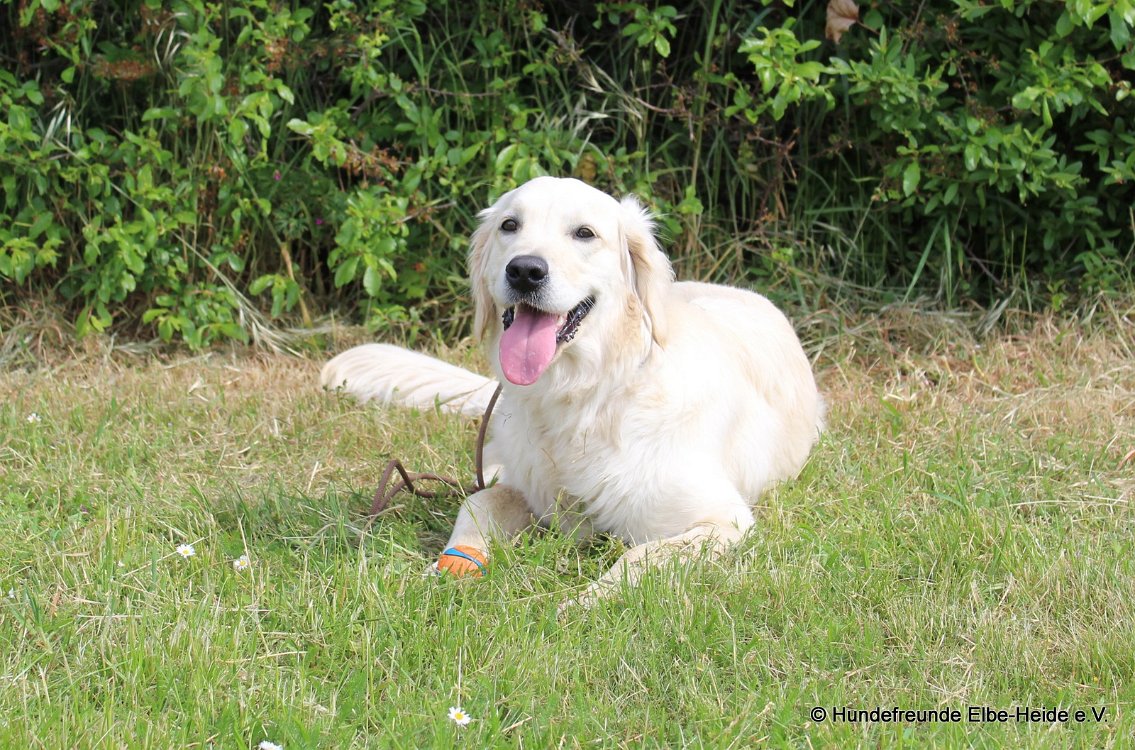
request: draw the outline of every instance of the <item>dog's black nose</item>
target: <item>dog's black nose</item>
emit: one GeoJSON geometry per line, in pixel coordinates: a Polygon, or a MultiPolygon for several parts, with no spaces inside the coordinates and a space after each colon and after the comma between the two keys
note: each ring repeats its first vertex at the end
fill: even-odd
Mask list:
{"type": "Polygon", "coordinates": [[[510,287],[518,292],[527,293],[535,291],[546,282],[549,270],[547,261],[540,257],[532,255],[521,255],[510,260],[505,269],[506,279],[510,287]]]}

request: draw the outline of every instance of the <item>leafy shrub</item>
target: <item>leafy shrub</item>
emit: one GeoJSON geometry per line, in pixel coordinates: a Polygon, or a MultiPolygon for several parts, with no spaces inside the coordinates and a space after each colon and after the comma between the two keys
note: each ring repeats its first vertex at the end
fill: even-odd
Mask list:
{"type": "Polygon", "coordinates": [[[0,186],[0,297],[58,292],[71,308],[80,331],[137,325],[200,347],[223,338],[245,339],[254,308],[276,318],[311,317],[311,308],[352,307],[374,325],[408,319],[457,332],[465,325],[450,303],[464,293],[463,255],[474,211],[501,192],[539,173],[572,174],[613,192],[638,191],[660,209],[672,254],[688,273],[717,278],[831,276],[863,286],[989,298],[1036,280],[1050,288],[1106,289],[1130,281],[1135,140],[1131,93],[1135,12],[1130,0],[1020,1],[946,0],[869,7],[838,43],[823,40],[827,3],[546,4],[515,0],[501,4],[329,0],[321,4],[254,0],[98,3],[93,0],[0,0],[11,33],[0,41],[0,186]]]}
{"type": "MultiPolygon", "coordinates": [[[[844,59],[832,59],[833,72],[847,85],[846,99],[859,117],[856,123],[847,122],[850,143],[867,145],[865,170],[880,177],[872,196],[904,225],[921,229],[908,234],[914,245],[895,259],[905,269],[931,267],[948,277],[945,286],[971,285],[976,274],[1000,287],[1011,273],[1036,271],[1053,280],[1077,267],[1087,271],[1093,258],[1115,258],[1131,250],[1135,136],[1130,127],[1135,110],[1128,96],[1135,60],[1130,31],[1135,22],[1135,5],[1122,2],[980,2],[961,0],[924,6],[921,14],[894,17],[872,12],[865,21],[878,34],[865,34],[844,59]]],[[[1106,287],[1110,279],[1097,274],[1088,283],[1106,287]]]]}

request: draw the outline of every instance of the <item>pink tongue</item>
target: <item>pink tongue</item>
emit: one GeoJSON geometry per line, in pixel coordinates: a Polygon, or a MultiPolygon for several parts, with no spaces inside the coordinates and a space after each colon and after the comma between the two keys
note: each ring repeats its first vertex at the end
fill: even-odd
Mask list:
{"type": "Polygon", "coordinates": [[[515,307],[513,324],[502,334],[499,346],[500,361],[504,375],[512,384],[529,385],[535,382],[550,363],[556,352],[557,316],[538,311],[521,303],[515,307]]]}

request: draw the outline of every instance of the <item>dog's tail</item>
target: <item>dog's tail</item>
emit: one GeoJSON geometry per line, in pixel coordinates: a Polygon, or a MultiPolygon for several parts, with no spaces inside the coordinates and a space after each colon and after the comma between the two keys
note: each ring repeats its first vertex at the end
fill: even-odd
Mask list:
{"type": "Polygon", "coordinates": [[[352,348],[336,356],[323,367],[320,378],[322,387],[329,389],[341,389],[362,401],[372,399],[425,410],[436,406],[445,411],[478,417],[482,415],[497,385],[497,381],[429,356],[387,344],[367,344],[352,348]]]}

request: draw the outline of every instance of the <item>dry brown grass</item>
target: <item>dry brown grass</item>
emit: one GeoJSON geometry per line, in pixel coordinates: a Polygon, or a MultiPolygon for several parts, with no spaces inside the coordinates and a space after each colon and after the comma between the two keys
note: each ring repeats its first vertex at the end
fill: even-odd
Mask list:
{"type": "MultiPolygon", "coordinates": [[[[1063,471],[1058,443],[1074,435],[1079,449],[1097,452],[1096,475],[1115,486],[1119,500],[1130,501],[1135,483],[1135,329],[1130,312],[1113,310],[1087,321],[1024,315],[1009,323],[1010,332],[979,338],[972,332],[977,317],[897,308],[844,325],[840,333],[814,337],[817,367],[830,407],[832,429],[864,430],[864,424],[877,423],[881,428],[863,438],[915,453],[942,449],[943,436],[973,437],[971,460],[979,466],[987,449],[982,440],[994,434],[1030,455],[1039,473],[1063,471]]],[[[0,350],[8,353],[7,370],[0,378],[0,398],[94,413],[115,399],[123,410],[138,412],[133,423],[139,440],[154,440],[155,419],[185,418],[193,422],[193,441],[164,459],[182,461],[177,470],[162,471],[162,481],[199,487],[223,469],[243,473],[253,485],[271,464],[273,479],[313,492],[329,481],[367,484],[375,467],[359,468],[357,458],[341,463],[333,456],[355,453],[346,449],[351,442],[375,439],[375,462],[390,452],[383,436],[393,428],[429,443],[421,427],[392,414],[371,410],[375,432],[363,436],[347,413],[358,409],[321,394],[316,381],[323,354],[308,358],[240,348],[197,355],[174,352],[152,345],[122,344],[109,338],[69,339],[56,321],[31,317],[7,331],[0,350]],[[276,460],[282,444],[300,452],[281,467],[276,460]],[[344,444],[330,459],[314,442],[344,444]],[[167,413],[146,415],[147,403],[167,404],[167,413]],[[341,431],[337,426],[345,417],[352,425],[341,431]]],[[[369,338],[357,329],[333,329],[330,348],[336,351],[369,338]]],[[[452,360],[480,361],[466,344],[441,352],[452,360]]],[[[450,467],[463,458],[434,456],[436,464],[450,467]]]]}
{"type": "Polygon", "coordinates": [[[1038,471],[1057,472],[1064,468],[1053,452],[1054,443],[1074,439],[1079,449],[1098,453],[1095,470],[1118,490],[1117,500],[1130,502],[1135,484],[1135,467],[1131,452],[1135,447],[1135,319],[1130,310],[1112,310],[1087,321],[1048,315],[1020,316],[1009,324],[1010,331],[979,338],[972,331],[972,318],[900,308],[854,326],[819,356],[818,367],[836,426],[853,424],[875,413],[885,422],[888,413],[902,420],[902,428],[887,438],[898,450],[943,449],[943,436],[966,435],[974,437],[973,460],[980,464],[985,440],[995,436],[1014,441],[1014,447],[1032,456],[1038,471]]]}

